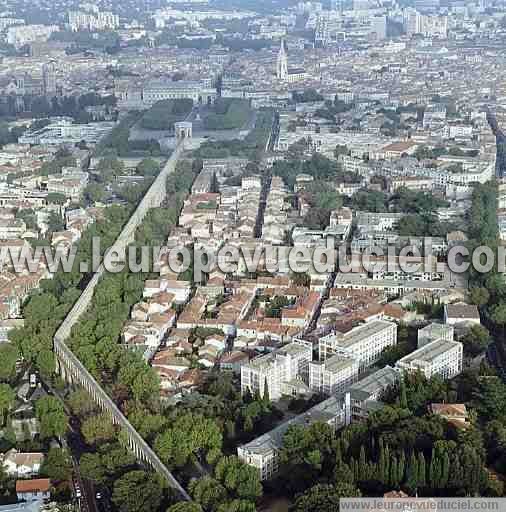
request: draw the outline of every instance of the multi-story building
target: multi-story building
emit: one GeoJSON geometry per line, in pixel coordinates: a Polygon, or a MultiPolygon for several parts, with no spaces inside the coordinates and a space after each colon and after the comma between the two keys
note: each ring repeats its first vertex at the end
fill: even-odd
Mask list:
{"type": "Polygon", "coordinates": [[[161,80],[153,80],[147,83],[142,92],[142,100],[145,105],[150,106],[160,100],[173,99],[190,99],[195,103],[202,103],[206,104],[214,102],[217,95],[216,89],[210,88],[198,81],[172,81],[160,79],[161,80]]]}
{"type": "Polygon", "coordinates": [[[59,30],[58,26],[54,25],[22,25],[18,26],[12,26],[7,29],[7,43],[12,45],[18,48],[26,44],[37,42],[44,42],[48,40],[52,33],[59,30]]]}
{"type": "Polygon", "coordinates": [[[399,381],[400,373],[395,369],[389,366],[387,366],[354,383],[349,389],[351,411],[350,414],[351,421],[360,420],[366,418],[370,412],[377,410],[383,406],[381,399],[385,391],[394,386],[399,381]]]}
{"type": "Polygon", "coordinates": [[[356,212],[356,224],[358,229],[373,227],[374,230],[379,231],[384,231],[393,230],[397,225],[400,220],[404,217],[404,213],[386,213],[364,212],[356,212]]]}
{"type": "Polygon", "coordinates": [[[290,426],[295,425],[302,425],[307,426],[318,421],[333,426],[336,430],[341,427],[349,423],[349,395],[339,397],[333,396],[310,409],[304,413],[293,418],[265,434],[244,445],[238,447],[237,452],[240,459],[247,464],[258,469],[261,480],[268,480],[279,471],[279,452],[283,445],[283,437],[290,426]]]}
{"type": "Polygon", "coordinates": [[[56,68],[55,63],[51,62],[45,65],[44,65],[42,70],[43,80],[44,94],[47,96],[54,96],[56,93],[56,68]]]}
{"type": "Polygon", "coordinates": [[[337,354],[323,361],[311,362],[309,366],[309,388],[314,392],[328,394],[328,395],[342,393],[358,378],[359,368],[358,360],[353,358],[337,354]]]}
{"type": "Polygon", "coordinates": [[[320,360],[324,361],[332,355],[337,354],[354,358],[358,361],[360,371],[364,370],[375,363],[378,359],[382,351],[387,347],[395,345],[397,341],[397,327],[395,323],[382,320],[373,320],[356,327],[346,333],[332,333],[319,339],[319,352],[320,360]]]}
{"type": "Polygon", "coordinates": [[[270,353],[256,358],[249,363],[241,367],[241,391],[244,395],[248,390],[252,395],[258,393],[262,398],[267,390],[270,400],[277,400],[284,394],[288,394],[300,387],[307,387],[309,376],[309,364],[312,359],[312,344],[301,340],[297,340],[270,353]]]}
{"type": "Polygon", "coordinates": [[[96,12],[74,11],[68,11],[68,21],[71,31],[88,30],[92,31],[101,30],[113,30],[119,27],[119,16],[114,14],[111,12],[96,12]]]}
{"type": "Polygon", "coordinates": [[[453,326],[445,324],[431,323],[425,327],[418,330],[417,337],[417,347],[420,348],[435,340],[440,339],[446,341],[453,341],[454,337],[454,330],[453,326]]]}
{"type": "Polygon", "coordinates": [[[446,38],[448,30],[448,18],[445,16],[430,16],[421,14],[415,10],[411,10],[406,13],[404,25],[408,36],[412,36],[416,34],[421,34],[427,37],[437,37],[446,38]]]}
{"type": "Polygon", "coordinates": [[[401,359],[396,363],[396,367],[401,370],[409,372],[416,371],[420,371],[428,379],[437,374],[444,379],[450,379],[457,375],[462,371],[463,355],[463,347],[462,343],[454,341],[447,341],[443,339],[438,339],[424,345],[401,359]]]}

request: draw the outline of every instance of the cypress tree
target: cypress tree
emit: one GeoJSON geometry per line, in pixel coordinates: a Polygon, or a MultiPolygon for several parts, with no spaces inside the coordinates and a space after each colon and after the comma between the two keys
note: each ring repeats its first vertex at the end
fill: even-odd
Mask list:
{"type": "Polygon", "coordinates": [[[358,479],[364,479],[364,477],[367,473],[367,463],[366,458],[365,449],[363,445],[361,445],[359,459],[359,463],[358,468],[359,474],[358,479]]]}
{"type": "Polygon", "coordinates": [[[434,448],[432,451],[429,468],[429,476],[428,478],[429,484],[432,488],[436,488],[437,487],[436,476],[436,454],[434,448]]]}
{"type": "Polygon", "coordinates": [[[390,468],[389,485],[393,488],[398,488],[399,486],[398,462],[398,461],[396,456],[395,454],[391,456],[390,468]]]}
{"type": "Polygon", "coordinates": [[[358,466],[358,465],[354,457],[351,457],[350,462],[350,468],[352,472],[354,481],[356,482],[359,481],[358,466]]]}
{"type": "Polygon", "coordinates": [[[339,440],[337,442],[336,451],[336,455],[335,460],[336,466],[342,464],[343,462],[342,454],[341,449],[341,444],[339,440]]]}
{"type": "Polygon", "coordinates": [[[442,488],[442,483],[441,479],[442,475],[442,463],[441,459],[437,453],[433,449],[429,471],[429,480],[430,484],[433,489],[442,488]]]}
{"type": "Polygon", "coordinates": [[[405,479],[405,466],[406,462],[405,457],[405,453],[406,452],[402,451],[399,458],[398,463],[398,481],[400,486],[404,481],[405,479]]]}
{"type": "Polygon", "coordinates": [[[441,473],[440,484],[441,488],[445,488],[448,486],[450,474],[450,460],[449,456],[447,452],[445,452],[443,456],[442,463],[441,473]]]}
{"type": "Polygon", "coordinates": [[[262,400],[264,404],[264,405],[268,406],[270,403],[270,399],[269,390],[268,386],[267,377],[265,377],[264,384],[264,390],[262,400]]]}
{"type": "Polygon", "coordinates": [[[406,409],[408,408],[406,385],[405,381],[403,376],[400,381],[400,395],[399,399],[400,403],[400,407],[406,409]]]}
{"type": "Polygon", "coordinates": [[[382,440],[380,437],[379,451],[378,468],[378,479],[381,483],[386,484],[388,476],[386,464],[386,456],[385,451],[382,440]]]}
{"type": "Polygon", "coordinates": [[[418,484],[420,488],[426,487],[426,463],[425,458],[423,452],[418,453],[418,484]]]}
{"type": "Polygon", "coordinates": [[[253,431],[254,427],[253,421],[250,415],[249,415],[245,417],[243,427],[245,432],[249,432],[253,431]]]}
{"type": "Polygon", "coordinates": [[[406,484],[409,489],[413,491],[417,489],[418,485],[418,464],[416,455],[415,455],[414,450],[411,454],[410,459],[408,463],[406,474],[406,484]]]}
{"type": "Polygon", "coordinates": [[[390,474],[390,451],[388,445],[385,448],[385,458],[384,456],[385,462],[385,467],[384,471],[385,475],[385,482],[387,485],[389,480],[390,474]]]}
{"type": "Polygon", "coordinates": [[[450,470],[449,487],[453,489],[462,489],[464,476],[462,467],[459,458],[457,454],[452,456],[450,470]]]}

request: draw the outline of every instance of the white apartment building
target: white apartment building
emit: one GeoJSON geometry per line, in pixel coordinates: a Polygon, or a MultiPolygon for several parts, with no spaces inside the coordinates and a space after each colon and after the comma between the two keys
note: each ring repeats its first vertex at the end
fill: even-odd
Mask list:
{"type": "Polygon", "coordinates": [[[445,324],[432,323],[417,331],[417,347],[420,348],[438,339],[446,341],[454,341],[454,330],[453,326],[445,324]]]}
{"type": "Polygon", "coordinates": [[[416,34],[421,34],[427,37],[437,37],[446,38],[448,29],[448,16],[429,16],[421,14],[415,10],[409,10],[405,16],[405,28],[408,36],[412,36],[416,34]]]}
{"type": "Polygon", "coordinates": [[[331,395],[344,392],[351,384],[357,380],[359,371],[359,365],[356,359],[337,354],[323,361],[311,362],[309,366],[309,387],[313,392],[331,395]]]}
{"type": "Polygon", "coordinates": [[[454,341],[447,341],[443,339],[438,339],[424,345],[401,359],[396,363],[396,367],[400,370],[409,372],[414,371],[420,371],[428,379],[437,374],[444,379],[450,379],[456,376],[462,371],[463,355],[463,347],[462,343],[454,341]]]}
{"type": "Polygon", "coordinates": [[[72,124],[72,122],[67,120],[63,120],[50,124],[39,130],[29,130],[19,138],[19,142],[23,144],[46,144],[50,145],[65,144],[74,144],[84,140],[86,143],[96,143],[99,141],[113,129],[116,123],[112,122],[100,122],[85,124],[72,124]]]}
{"type": "Polygon", "coordinates": [[[297,340],[271,352],[254,359],[248,364],[241,366],[241,389],[242,395],[248,391],[253,395],[258,392],[262,398],[265,392],[265,385],[267,385],[270,400],[278,400],[283,395],[287,385],[291,383],[296,387],[300,383],[308,383],[309,365],[312,359],[312,344],[301,340],[297,340]]]}
{"type": "Polygon", "coordinates": [[[119,27],[119,16],[114,14],[111,12],[95,12],[73,11],[68,11],[68,21],[71,31],[88,30],[92,31],[99,30],[113,30],[119,27]]]}
{"type": "Polygon", "coordinates": [[[389,366],[385,367],[369,375],[363,379],[351,385],[348,391],[350,396],[350,404],[351,410],[349,416],[352,421],[365,419],[369,413],[375,411],[383,406],[381,399],[385,391],[395,385],[399,380],[400,375],[399,371],[389,366]]]}
{"type": "Polygon", "coordinates": [[[17,26],[12,26],[7,29],[7,43],[12,45],[18,48],[26,44],[36,42],[43,42],[47,41],[53,32],[59,31],[59,27],[55,25],[21,25],[17,26]]]}
{"type": "Polygon", "coordinates": [[[302,414],[291,419],[265,434],[244,445],[238,447],[237,452],[239,458],[247,464],[258,469],[261,481],[269,479],[279,471],[279,452],[283,445],[283,436],[291,425],[300,425],[307,426],[317,422],[322,422],[332,426],[335,430],[349,423],[350,400],[348,394],[343,397],[331,397],[302,414]]]}
{"type": "Polygon", "coordinates": [[[363,371],[375,363],[384,349],[397,343],[397,326],[395,323],[382,320],[373,320],[356,327],[346,333],[332,333],[319,339],[319,356],[321,361],[326,361],[331,355],[338,354],[354,358],[358,361],[359,371],[363,371]]]}
{"type": "Polygon", "coordinates": [[[401,219],[406,215],[402,213],[386,213],[364,212],[358,211],[356,214],[356,224],[358,229],[365,228],[371,228],[377,231],[384,231],[393,230],[401,219]]]}

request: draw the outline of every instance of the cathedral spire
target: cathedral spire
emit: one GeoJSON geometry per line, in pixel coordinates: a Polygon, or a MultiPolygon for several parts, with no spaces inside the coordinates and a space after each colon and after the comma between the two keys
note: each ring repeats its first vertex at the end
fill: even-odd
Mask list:
{"type": "Polygon", "coordinates": [[[281,39],[280,47],[277,59],[277,64],[276,75],[278,79],[283,80],[287,79],[288,73],[288,65],[287,56],[284,39],[281,39]]]}

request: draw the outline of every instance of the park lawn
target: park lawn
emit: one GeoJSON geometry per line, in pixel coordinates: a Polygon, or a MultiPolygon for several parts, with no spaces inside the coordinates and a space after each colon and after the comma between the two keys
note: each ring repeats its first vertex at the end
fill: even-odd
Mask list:
{"type": "Polygon", "coordinates": [[[157,102],[148,110],[143,115],[140,122],[142,128],[150,130],[162,130],[173,129],[174,122],[183,121],[191,111],[193,107],[193,103],[191,99],[179,99],[175,100],[162,100],[157,102]]]}
{"type": "Polygon", "coordinates": [[[205,128],[211,130],[228,130],[241,128],[248,120],[251,113],[249,102],[245,100],[231,99],[226,99],[220,98],[213,104],[213,113],[206,117],[204,121],[205,128]]]}

